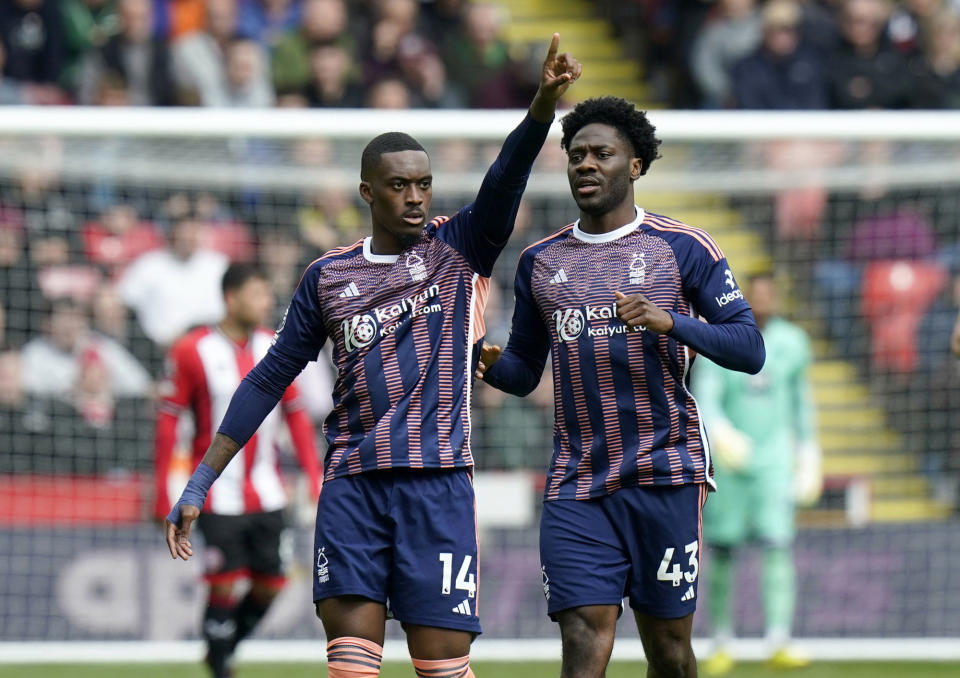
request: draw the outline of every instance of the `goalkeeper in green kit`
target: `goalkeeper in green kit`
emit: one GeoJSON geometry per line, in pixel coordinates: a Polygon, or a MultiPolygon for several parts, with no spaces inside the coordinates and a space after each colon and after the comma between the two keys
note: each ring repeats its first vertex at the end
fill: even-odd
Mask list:
{"type": "Polygon", "coordinates": [[[716,649],[703,666],[706,675],[722,675],[732,670],[734,662],[727,645],[734,632],[732,605],[733,561],[736,549],[751,541],[763,546],[763,577],[762,590],[771,668],[787,669],[804,667],[810,661],[789,646],[796,591],[791,549],[794,534],[794,505],[815,503],[821,491],[820,451],[816,439],[815,416],[808,374],[811,358],[810,340],[802,329],[777,316],[777,302],[773,277],[766,274],[751,278],[746,294],[767,349],[767,362],[760,373],[753,375],[723,369],[706,359],[699,360],[694,373],[694,391],[709,437],[718,491],[709,498],[704,509],[704,535],[713,552],[709,574],[709,611],[716,637],[716,649]]]}

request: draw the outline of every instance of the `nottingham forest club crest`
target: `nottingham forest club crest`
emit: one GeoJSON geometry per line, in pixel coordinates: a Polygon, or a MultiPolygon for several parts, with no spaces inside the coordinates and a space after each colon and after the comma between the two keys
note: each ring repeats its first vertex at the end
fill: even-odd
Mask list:
{"type": "Polygon", "coordinates": [[[424,281],[427,277],[427,270],[423,258],[415,252],[409,252],[405,258],[405,265],[413,281],[424,281]]]}
{"type": "Polygon", "coordinates": [[[642,285],[645,281],[646,264],[644,252],[634,254],[630,265],[629,278],[630,284],[642,285]]]}

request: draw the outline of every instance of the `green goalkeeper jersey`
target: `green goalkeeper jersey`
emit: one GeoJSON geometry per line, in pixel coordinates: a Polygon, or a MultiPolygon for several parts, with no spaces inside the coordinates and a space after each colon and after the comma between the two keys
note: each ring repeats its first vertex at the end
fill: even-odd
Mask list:
{"type": "Polygon", "coordinates": [[[791,472],[798,443],[816,443],[815,414],[808,374],[812,358],[810,342],[804,331],[788,321],[775,317],[769,320],[762,333],[766,351],[766,362],[760,373],[751,375],[722,368],[702,356],[697,360],[694,372],[693,392],[699,406],[708,434],[719,419],[725,419],[752,441],[752,451],[743,471],[748,473],[791,472]]]}

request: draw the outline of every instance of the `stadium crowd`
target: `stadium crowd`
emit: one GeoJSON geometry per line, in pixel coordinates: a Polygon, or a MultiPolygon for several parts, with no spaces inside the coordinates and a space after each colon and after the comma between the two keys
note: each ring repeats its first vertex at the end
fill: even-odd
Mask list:
{"type": "Polygon", "coordinates": [[[633,0],[602,3],[635,55],[645,63],[648,76],[659,98],[675,108],[807,109],[935,109],[960,107],[960,4],[954,0],[781,0],[718,0],[709,3],[696,0],[633,0]]]}
{"type": "Polygon", "coordinates": [[[440,107],[522,108],[536,89],[539,63],[515,59],[500,35],[504,16],[497,7],[454,0],[363,0],[11,0],[0,4],[0,103],[167,106],[180,105],[243,107],[368,107],[381,108],[440,107]]]}
{"type": "MultiPolygon", "coordinates": [[[[222,311],[217,280],[230,261],[257,261],[268,271],[280,312],[305,265],[331,247],[354,241],[367,231],[367,210],[352,191],[221,191],[137,186],[60,173],[63,149],[48,139],[31,151],[51,161],[0,176],[0,451],[0,471],[90,473],[150,467],[155,388],[169,343],[191,326],[216,320],[222,311]]],[[[10,0],[0,4],[0,102],[225,106],[510,107],[526,105],[537,79],[524,56],[515,59],[501,35],[503,13],[490,5],[453,0],[62,0],[10,0]]],[[[636,1],[600,4],[641,48],[648,75],[674,105],[763,108],[879,108],[960,106],[960,24],[948,0],[909,0],[895,7],[876,0],[823,3],[818,0],[721,0],[717,3],[636,1]]],[[[929,343],[952,321],[960,304],[960,256],[954,252],[960,212],[952,195],[834,195],[820,189],[790,192],[741,206],[752,223],[771,223],[775,253],[793,278],[814,291],[828,334],[871,374],[893,374],[891,407],[915,411],[913,429],[932,438],[918,447],[935,450],[938,468],[960,468],[949,417],[960,392],[942,361],[946,352],[929,343]],[[909,261],[911,279],[923,287],[924,303],[910,303],[909,332],[884,322],[885,296],[869,297],[892,255],[909,261]],[[912,227],[910,252],[894,249],[912,227]],[[932,428],[926,418],[932,411],[941,417],[932,428]]],[[[536,397],[517,401],[489,388],[477,389],[477,408],[495,425],[478,427],[475,437],[480,467],[544,467],[549,451],[552,387],[544,382],[536,397]]],[[[506,339],[514,264],[524,246],[570,218],[568,206],[545,200],[525,202],[492,290],[486,326],[494,341],[506,339]]],[[[454,167],[490,156],[488,151],[454,139],[433,155],[437,167],[454,167]]],[[[290,153],[290,164],[323,164],[332,154],[317,141],[305,140],[290,153]]],[[[323,416],[330,374],[303,388],[315,419],[323,416]]],[[[450,213],[466,201],[434,201],[434,214],[450,213]]],[[[106,148],[99,162],[127,153],[123,148],[106,148]]],[[[543,151],[555,163],[558,147],[543,151]]],[[[799,161],[786,149],[784,162],[799,161]]]]}

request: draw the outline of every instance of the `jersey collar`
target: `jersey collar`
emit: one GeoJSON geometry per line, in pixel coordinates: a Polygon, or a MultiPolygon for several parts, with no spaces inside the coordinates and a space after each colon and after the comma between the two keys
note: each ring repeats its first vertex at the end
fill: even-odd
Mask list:
{"type": "Polygon", "coordinates": [[[387,264],[391,264],[396,263],[400,255],[392,254],[376,254],[371,252],[371,244],[372,236],[366,236],[363,241],[363,255],[367,261],[374,263],[387,264]]]}
{"type": "Polygon", "coordinates": [[[585,242],[595,244],[611,242],[629,234],[636,230],[643,221],[645,217],[645,211],[635,206],[636,214],[635,219],[629,223],[610,232],[599,234],[588,233],[580,230],[580,220],[576,220],[573,230],[573,235],[578,239],[585,242]]]}

